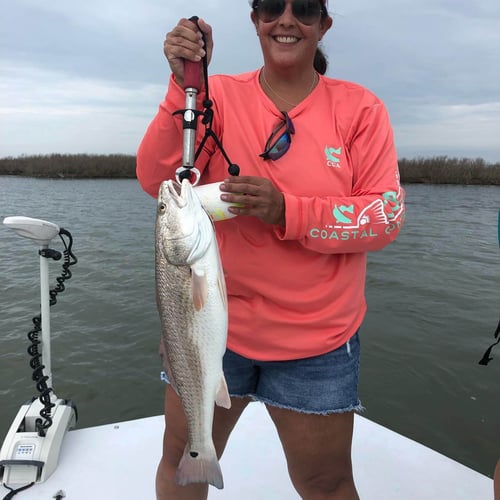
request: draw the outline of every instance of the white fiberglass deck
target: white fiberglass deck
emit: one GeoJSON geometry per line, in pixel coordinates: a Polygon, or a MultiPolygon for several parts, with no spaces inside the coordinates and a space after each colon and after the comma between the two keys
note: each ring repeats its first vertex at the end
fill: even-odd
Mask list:
{"type": "MultiPolygon", "coordinates": [[[[158,416],[137,420],[72,431],[65,437],[58,467],[55,472],[45,483],[37,484],[15,496],[15,500],[51,500],[61,490],[67,500],[154,500],[154,478],[161,451],[163,428],[163,416],[158,416]]],[[[493,484],[492,480],[452,460],[360,416],[356,416],[353,446],[353,460],[356,483],[362,500],[493,500],[493,484]]],[[[262,404],[252,403],[245,411],[233,433],[221,463],[225,484],[223,491],[210,487],[209,499],[268,500],[293,500],[299,498],[290,484],[282,451],[271,421],[262,404]]],[[[9,491],[0,486],[0,499],[9,491]]]]}

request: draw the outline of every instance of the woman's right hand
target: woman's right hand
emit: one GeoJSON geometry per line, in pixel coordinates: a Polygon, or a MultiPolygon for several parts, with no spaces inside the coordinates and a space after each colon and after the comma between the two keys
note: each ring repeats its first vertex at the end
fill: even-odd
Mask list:
{"type": "Polygon", "coordinates": [[[164,53],[169,63],[172,72],[178,84],[183,87],[184,77],[184,59],[196,62],[200,61],[207,53],[207,61],[210,63],[213,48],[212,27],[199,18],[198,22],[199,27],[205,35],[206,47],[203,46],[202,34],[194,22],[184,18],[166,35],[164,43],[164,53]]]}

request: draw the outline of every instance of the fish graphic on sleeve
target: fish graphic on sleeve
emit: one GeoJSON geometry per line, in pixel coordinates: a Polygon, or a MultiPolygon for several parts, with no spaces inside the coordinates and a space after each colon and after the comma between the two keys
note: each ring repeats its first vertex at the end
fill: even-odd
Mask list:
{"type": "Polygon", "coordinates": [[[342,224],[352,224],[352,219],[347,216],[346,212],[350,214],[354,214],[354,205],[346,206],[343,205],[339,207],[337,205],[334,207],[333,214],[337,223],[342,224]]]}
{"type": "Polygon", "coordinates": [[[339,206],[335,205],[333,212],[336,224],[334,227],[348,229],[357,229],[369,223],[385,225],[398,219],[403,212],[403,201],[401,195],[395,192],[387,192],[379,199],[375,200],[363,209],[357,217],[355,214],[355,205],[343,205],[339,206]]]}
{"type": "Polygon", "coordinates": [[[384,203],[380,200],[375,200],[362,210],[356,218],[355,213],[354,205],[348,206],[335,206],[333,213],[336,220],[336,225],[333,227],[347,229],[357,229],[371,222],[373,224],[387,224],[389,220],[387,215],[384,211],[384,203]],[[351,214],[355,217],[350,218],[347,214],[351,214]]]}

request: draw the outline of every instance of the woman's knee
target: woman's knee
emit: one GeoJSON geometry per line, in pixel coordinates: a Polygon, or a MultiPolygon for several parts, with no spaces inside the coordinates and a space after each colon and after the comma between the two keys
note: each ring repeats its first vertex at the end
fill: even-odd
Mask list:
{"type": "Polygon", "coordinates": [[[336,499],[349,500],[358,499],[353,477],[352,470],[350,463],[345,465],[338,464],[327,466],[320,464],[316,470],[289,470],[290,476],[295,488],[304,500],[336,499]]]}
{"type": "Polygon", "coordinates": [[[165,401],[165,427],[163,439],[163,457],[162,461],[164,466],[169,466],[173,465],[177,466],[181,458],[188,439],[187,422],[179,396],[174,392],[170,386],[167,386],[165,401]]]}
{"type": "Polygon", "coordinates": [[[268,410],[277,428],[287,461],[289,473],[294,486],[302,497],[306,499],[321,499],[326,498],[353,499],[357,498],[352,472],[351,449],[353,425],[354,417],[352,413],[339,413],[326,415],[308,414],[268,406],[268,410]]]}
{"type": "Polygon", "coordinates": [[[165,467],[172,468],[176,469],[182,457],[186,444],[186,439],[182,436],[173,435],[171,432],[170,434],[166,428],[165,430],[164,442],[163,449],[163,454],[162,461],[165,467]]]}

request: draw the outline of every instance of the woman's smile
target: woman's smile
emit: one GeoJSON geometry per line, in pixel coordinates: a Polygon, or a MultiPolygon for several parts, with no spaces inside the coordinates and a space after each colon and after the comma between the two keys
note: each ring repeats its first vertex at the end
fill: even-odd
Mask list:
{"type": "Polygon", "coordinates": [[[296,43],[300,41],[300,38],[294,36],[284,35],[275,35],[277,36],[272,36],[272,39],[279,43],[286,44],[292,44],[296,43]]]}

